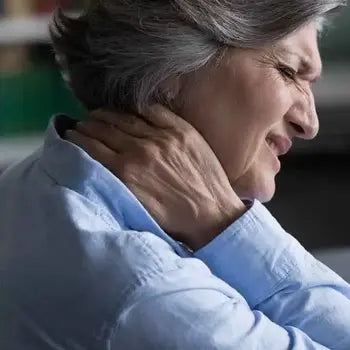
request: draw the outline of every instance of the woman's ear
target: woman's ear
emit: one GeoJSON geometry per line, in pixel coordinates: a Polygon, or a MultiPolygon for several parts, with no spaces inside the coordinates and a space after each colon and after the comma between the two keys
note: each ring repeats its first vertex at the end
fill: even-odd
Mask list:
{"type": "Polygon", "coordinates": [[[180,77],[172,77],[163,82],[159,88],[161,99],[160,103],[167,107],[173,112],[177,114],[180,109],[182,98],[181,94],[182,90],[183,79],[180,77]]]}

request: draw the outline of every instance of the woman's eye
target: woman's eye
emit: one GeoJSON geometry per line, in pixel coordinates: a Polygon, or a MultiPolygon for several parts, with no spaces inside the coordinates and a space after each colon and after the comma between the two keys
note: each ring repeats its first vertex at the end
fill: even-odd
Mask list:
{"type": "Polygon", "coordinates": [[[281,65],[279,68],[279,70],[283,76],[283,77],[287,78],[291,80],[295,80],[297,73],[293,68],[287,66],[281,65]]]}

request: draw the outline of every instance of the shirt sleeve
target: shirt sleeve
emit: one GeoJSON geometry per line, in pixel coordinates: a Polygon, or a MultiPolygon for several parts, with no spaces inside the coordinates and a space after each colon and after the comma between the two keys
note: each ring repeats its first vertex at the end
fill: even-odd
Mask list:
{"type": "Polygon", "coordinates": [[[328,348],[314,341],[302,331],[292,326],[286,326],[282,327],[273,322],[259,310],[252,310],[240,294],[219,280],[197,262],[185,259],[184,264],[178,270],[169,271],[166,275],[153,278],[131,296],[128,304],[120,315],[116,329],[110,341],[111,349],[148,350],[154,349],[209,350],[255,349],[282,350],[317,350],[328,348]]]}
{"type": "Polygon", "coordinates": [[[333,349],[350,349],[350,286],[334,272],[317,260],[302,247],[299,242],[285,231],[261,203],[255,201],[252,206],[245,214],[205,247],[195,252],[195,256],[205,262],[214,274],[239,291],[246,299],[252,309],[260,310],[274,322],[282,326],[288,325],[301,329],[313,339],[333,349]]]}

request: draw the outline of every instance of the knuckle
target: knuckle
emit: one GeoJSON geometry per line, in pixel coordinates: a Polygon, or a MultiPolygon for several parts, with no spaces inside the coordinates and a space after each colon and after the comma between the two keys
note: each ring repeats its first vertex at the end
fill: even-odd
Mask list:
{"type": "Polygon", "coordinates": [[[164,136],[157,137],[155,140],[155,144],[156,144],[159,151],[164,152],[165,150],[165,152],[170,150],[172,146],[171,143],[171,139],[170,142],[168,137],[163,135],[164,136]]]}
{"type": "Polygon", "coordinates": [[[178,130],[175,130],[173,133],[173,143],[178,146],[178,145],[185,146],[189,145],[193,140],[195,136],[194,130],[190,129],[182,129],[178,130]]]}
{"type": "Polygon", "coordinates": [[[161,147],[161,151],[163,155],[168,155],[173,153],[177,146],[175,142],[168,141],[164,141],[161,147]]]}
{"type": "Polygon", "coordinates": [[[160,152],[159,146],[155,143],[148,140],[143,142],[140,145],[140,153],[141,158],[147,161],[148,161],[153,158],[158,156],[160,152]]]}

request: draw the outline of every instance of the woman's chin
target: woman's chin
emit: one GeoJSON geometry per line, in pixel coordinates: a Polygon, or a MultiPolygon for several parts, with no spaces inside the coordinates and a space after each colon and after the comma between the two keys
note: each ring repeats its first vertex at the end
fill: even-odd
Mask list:
{"type": "Polygon", "coordinates": [[[271,201],[274,196],[275,192],[275,184],[272,189],[272,187],[267,189],[266,187],[264,190],[265,191],[260,191],[260,193],[258,193],[255,199],[259,200],[262,203],[266,203],[270,201],[271,201]]]}
{"type": "Polygon", "coordinates": [[[259,178],[259,181],[255,181],[252,183],[246,183],[244,187],[237,184],[233,188],[239,197],[243,200],[257,200],[262,203],[266,203],[272,200],[275,193],[276,188],[275,181],[275,176],[271,176],[267,177],[259,178]]]}

